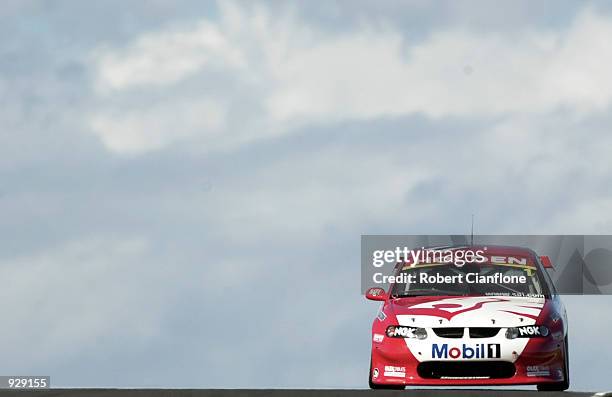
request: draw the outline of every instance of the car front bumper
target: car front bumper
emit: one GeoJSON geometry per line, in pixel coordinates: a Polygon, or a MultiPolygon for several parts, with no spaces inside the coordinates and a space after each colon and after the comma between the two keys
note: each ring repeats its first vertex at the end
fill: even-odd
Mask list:
{"type": "Polygon", "coordinates": [[[513,361],[503,360],[452,360],[418,361],[410,351],[402,339],[395,339],[385,338],[385,343],[372,343],[372,357],[370,375],[372,383],[379,385],[420,385],[424,386],[463,385],[527,385],[559,382],[563,381],[567,372],[565,366],[565,346],[562,340],[555,340],[551,338],[531,339],[523,351],[513,361]]]}

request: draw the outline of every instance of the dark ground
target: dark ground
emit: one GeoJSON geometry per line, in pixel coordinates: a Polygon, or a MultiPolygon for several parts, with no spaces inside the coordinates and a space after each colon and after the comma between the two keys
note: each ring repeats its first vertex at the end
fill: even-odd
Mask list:
{"type": "Polygon", "coordinates": [[[354,390],[303,390],[281,389],[235,389],[231,390],[221,389],[50,389],[46,390],[0,390],[0,397],[17,396],[22,397],[33,396],[44,397],[48,396],[58,397],[62,396],[77,397],[143,397],[147,396],[160,397],[282,397],[382,397],[401,396],[406,397],[410,396],[421,397],[481,397],[490,396],[513,397],[555,397],[559,396],[568,397],[578,397],[593,396],[594,393],[574,392],[550,392],[499,390],[468,390],[464,389],[458,390],[449,389],[439,390],[432,389],[422,390],[388,391],[354,390]]]}

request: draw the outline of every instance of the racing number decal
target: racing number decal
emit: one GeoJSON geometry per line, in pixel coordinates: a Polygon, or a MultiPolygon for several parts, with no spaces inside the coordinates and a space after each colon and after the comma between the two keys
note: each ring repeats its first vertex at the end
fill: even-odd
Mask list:
{"type": "Polygon", "coordinates": [[[488,344],[487,348],[488,350],[488,357],[491,358],[500,358],[501,354],[500,349],[500,344],[488,344]]]}

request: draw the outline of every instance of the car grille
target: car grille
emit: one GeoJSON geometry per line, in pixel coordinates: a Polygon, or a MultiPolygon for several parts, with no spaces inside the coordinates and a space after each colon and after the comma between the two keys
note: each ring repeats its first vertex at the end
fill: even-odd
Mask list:
{"type": "Polygon", "coordinates": [[[497,379],[510,378],[515,375],[516,369],[513,363],[501,361],[456,362],[440,361],[429,361],[420,363],[417,367],[417,372],[420,377],[426,379],[497,379]]]}
{"type": "Polygon", "coordinates": [[[434,333],[439,337],[448,338],[462,338],[464,334],[464,328],[455,328],[449,327],[451,328],[433,328],[434,333]]]}
{"type": "Polygon", "coordinates": [[[469,330],[469,334],[470,338],[488,338],[496,336],[499,332],[500,328],[490,327],[470,327],[469,330]]]}
{"type": "MultiPolygon", "coordinates": [[[[488,338],[496,336],[499,332],[500,328],[494,327],[468,327],[469,338],[488,338]]],[[[462,338],[464,335],[464,328],[452,327],[446,328],[433,328],[433,332],[439,337],[444,338],[462,338]]]]}

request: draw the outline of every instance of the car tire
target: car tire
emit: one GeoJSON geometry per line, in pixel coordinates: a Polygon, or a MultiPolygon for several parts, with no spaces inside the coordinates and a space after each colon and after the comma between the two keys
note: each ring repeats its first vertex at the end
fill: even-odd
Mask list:
{"type": "Polygon", "coordinates": [[[372,363],[371,361],[369,371],[368,380],[369,388],[375,390],[404,390],[406,386],[402,385],[384,385],[374,384],[372,380],[372,363]]]}
{"type": "Polygon", "coordinates": [[[564,381],[560,382],[549,383],[537,384],[537,391],[564,391],[568,389],[570,384],[569,373],[569,357],[568,336],[564,340],[564,381]]]}

